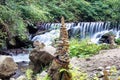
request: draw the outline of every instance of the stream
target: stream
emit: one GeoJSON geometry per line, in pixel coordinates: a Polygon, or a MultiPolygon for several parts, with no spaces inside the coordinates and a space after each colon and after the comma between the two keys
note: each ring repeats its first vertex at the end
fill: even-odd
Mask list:
{"type": "MultiPolygon", "coordinates": [[[[89,38],[90,38],[91,42],[98,43],[98,41],[101,37],[103,35],[106,33],[110,32],[111,30],[115,35],[116,37],[114,38],[119,38],[120,36],[120,25],[116,26],[116,25],[110,28],[111,24],[108,22],[109,23],[101,22],[81,22],[76,24],[74,23],[66,23],[66,26],[70,37],[75,37],[77,35],[81,35],[78,37],[82,39],[89,38]]],[[[62,25],[59,23],[53,23],[49,24],[47,23],[43,26],[46,30],[50,30],[50,31],[40,35],[37,35],[32,38],[30,38],[31,41],[35,41],[37,40],[41,42],[45,43],[45,45],[51,45],[54,40],[54,39],[59,38],[59,33],[60,35],[59,27],[62,25]]],[[[30,49],[26,49],[21,51],[13,50],[7,51],[11,54],[9,55],[12,55],[13,60],[17,63],[19,68],[16,73],[18,73],[12,77],[17,77],[22,74],[23,74],[25,70],[28,66],[29,60],[30,62],[29,58],[29,54],[32,49],[31,47],[30,49]]]]}
{"type": "MultiPolygon", "coordinates": [[[[106,33],[111,32],[109,31],[113,32],[116,37],[114,38],[119,38],[120,36],[120,24],[118,23],[119,24],[115,24],[108,22],[80,22],[78,23],[66,23],[66,25],[68,32],[70,36],[71,37],[75,37],[77,35],[81,35],[78,37],[82,39],[89,38],[90,38],[91,42],[98,43],[98,41],[101,37],[103,35],[106,33]]],[[[50,30],[50,31],[40,35],[37,35],[32,38],[30,38],[31,41],[35,41],[37,40],[41,42],[45,43],[45,45],[51,45],[54,40],[54,39],[59,38],[60,31],[59,31],[61,24],[59,23],[46,23],[42,24],[42,27],[46,30],[50,30]]],[[[28,52],[29,53],[31,49],[30,50],[29,48],[27,53],[25,52],[21,53],[17,52],[20,53],[16,55],[12,54],[12,56],[15,62],[29,62],[29,56],[28,52]]],[[[38,25],[38,27],[41,27],[41,25],[38,25]]]]}

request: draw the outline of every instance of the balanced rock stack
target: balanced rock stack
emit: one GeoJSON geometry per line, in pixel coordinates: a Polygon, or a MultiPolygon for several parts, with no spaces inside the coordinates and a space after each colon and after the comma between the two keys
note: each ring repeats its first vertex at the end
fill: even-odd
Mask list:
{"type": "Polygon", "coordinates": [[[50,76],[52,80],[71,80],[71,75],[66,71],[70,68],[68,66],[70,61],[69,58],[68,50],[69,48],[68,35],[66,27],[64,22],[64,18],[62,17],[61,21],[62,25],[60,29],[60,36],[59,41],[57,41],[58,44],[56,53],[55,54],[55,58],[54,58],[52,63],[48,71],[48,75],[50,76]],[[63,72],[58,71],[62,69],[63,69],[67,70],[63,72]]]}
{"type": "Polygon", "coordinates": [[[56,57],[58,57],[58,59],[66,63],[69,63],[69,57],[68,52],[69,46],[68,35],[66,27],[64,22],[64,18],[62,17],[61,21],[62,25],[60,29],[60,40],[58,42],[58,46],[57,51],[59,52],[56,52],[56,57]]]}

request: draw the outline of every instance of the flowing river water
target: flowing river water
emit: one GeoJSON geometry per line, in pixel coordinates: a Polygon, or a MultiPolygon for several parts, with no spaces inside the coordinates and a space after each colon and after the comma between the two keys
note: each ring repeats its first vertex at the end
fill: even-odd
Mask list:
{"type": "MultiPolygon", "coordinates": [[[[90,38],[91,41],[95,43],[99,42],[98,41],[101,37],[103,35],[106,33],[110,32],[111,31],[115,34],[116,38],[119,38],[120,36],[120,25],[119,23],[103,22],[80,22],[78,23],[66,23],[66,25],[69,35],[69,37],[73,37],[77,36],[81,39],[90,38]]],[[[59,23],[43,23],[45,24],[36,25],[40,28],[38,29],[41,29],[41,27],[45,30],[50,30],[50,31],[40,35],[37,35],[30,39],[32,41],[33,41],[37,40],[46,44],[46,45],[50,45],[53,43],[51,42],[55,40],[53,39],[59,38],[59,35],[60,31],[59,31],[61,24],[59,23]]],[[[24,61],[29,62],[29,54],[20,54],[16,55],[13,55],[13,58],[15,62],[19,62],[24,61]]]]}

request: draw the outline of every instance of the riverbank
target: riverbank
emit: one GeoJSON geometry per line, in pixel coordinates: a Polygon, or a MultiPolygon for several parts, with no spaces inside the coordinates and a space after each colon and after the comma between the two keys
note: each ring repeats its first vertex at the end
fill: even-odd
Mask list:
{"type": "MultiPolygon", "coordinates": [[[[84,72],[88,73],[89,76],[95,76],[93,75],[98,74],[100,73],[99,77],[102,78],[103,76],[101,73],[103,70],[104,69],[106,68],[110,70],[111,67],[115,66],[118,72],[118,76],[120,76],[120,64],[119,66],[120,62],[120,48],[116,48],[116,49],[105,50],[101,50],[99,53],[99,54],[93,56],[85,59],[83,58],[79,58],[75,57],[71,58],[70,64],[72,65],[73,69],[77,69],[76,68],[80,71],[78,72],[84,72]]],[[[17,78],[22,75],[24,75],[26,71],[28,68],[28,63],[24,61],[22,62],[17,62],[18,66],[19,69],[17,70],[15,75],[11,77],[13,78],[17,78]]],[[[46,73],[47,74],[44,70],[40,75],[41,77],[45,77],[46,73]]]]}

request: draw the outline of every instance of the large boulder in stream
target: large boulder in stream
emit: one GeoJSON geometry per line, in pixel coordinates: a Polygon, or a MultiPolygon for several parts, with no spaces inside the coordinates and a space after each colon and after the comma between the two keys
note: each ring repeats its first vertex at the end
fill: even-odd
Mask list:
{"type": "Polygon", "coordinates": [[[115,42],[115,35],[111,32],[109,32],[105,34],[99,39],[99,43],[105,43],[109,44],[109,48],[113,49],[114,48],[118,47],[117,46],[115,42]]]}
{"type": "Polygon", "coordinates": [[[103,35],[102,36],[99,40],[99,43],[104,43],[116,45],[115,42],[115,35],[111,32],[107,32],[109,33],[106,33],[103,35]]]}
{"type": "MultiPolygon", "coordinates": [[[[56,51],[56,50],[54,47],[50,46],[46,46],[44,45],[43,47],[43,43],[38,46],[40,47],[36,46],[37,48],[38,49],[35,48],[32,50],[29,56],[30,60],[30,64],[29,62],[30,66],[31,70],[32,69],[34,73],[39,73],[40,72],[51,63],[54,57],[53,55],[56,51]]],[[[36,44],[37,45],[40,43],[36,44]]]]}
{"type": "Polygon", "coordinates": [[[13,75],[18,68],[17,64],[15,63],[11,56],[0,55],[0,77],[1,79],[8,78],[13,75]]]}

